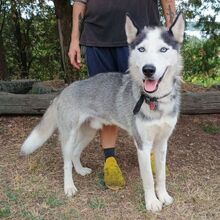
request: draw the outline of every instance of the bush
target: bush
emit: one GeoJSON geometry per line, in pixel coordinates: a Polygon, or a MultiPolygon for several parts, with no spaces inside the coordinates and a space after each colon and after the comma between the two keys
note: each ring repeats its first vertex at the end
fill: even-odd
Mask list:
{"type": "Polygon", "coordinates": [[[212,38],[204,40],[199,40],[198,38],[194,37],[188,37],[186,40],[182,49],[182,51],[184,59],[184,78],[188,81],[190,81],[194,83],[201,84],[207,87],[213,84],[220,84],[220,64],[219,49],[220,49],[219,45],[220,41],[218,37],[217,39],[212,38]]]}

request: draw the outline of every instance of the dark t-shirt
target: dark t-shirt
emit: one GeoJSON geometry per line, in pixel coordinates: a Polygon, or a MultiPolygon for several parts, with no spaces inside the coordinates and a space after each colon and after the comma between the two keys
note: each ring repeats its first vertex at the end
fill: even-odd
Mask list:
{"type": "Polygon", "coordinates": [[[125,14],[129,13],[131,18],[135,23],[141,29],[145,26],[149,26],[160,25],[160,20],[157,0],[87,0],[87,5],[82,32],[80,40],[80,44],[85,46],[106,47],[118,47],[127,45],[126,39],[125,28],[125,14]]]}

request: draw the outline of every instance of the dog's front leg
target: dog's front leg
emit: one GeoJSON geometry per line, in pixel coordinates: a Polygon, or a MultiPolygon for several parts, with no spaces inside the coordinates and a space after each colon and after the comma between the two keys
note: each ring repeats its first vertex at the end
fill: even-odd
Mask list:
{"type": "Polygon", "coordinates": [[[151,147],[146,145],[144,145],[142,149],[138,148],[137,147],[139,165],[140,169],[141,176],[143,183],[144,190],[145,196],[146,209],[151,211],[153,212],[160,211],[162,208],[162,202],[160,202],[157,198],[155,193],[153,176],[151,166],[150,156],[151,152],[151,147]]]}
{"type": "Polygon", "coordinates": [[[161,140],[156,142],[154,146],[154,153],[156,169],[156,189],[157,195],[159,199],[162,203],[166,205],[170,205],[173,201],[173,199],[168,193],[166,189],[166,162],[167,144],[167,139],[161,139],[161,140]]]}

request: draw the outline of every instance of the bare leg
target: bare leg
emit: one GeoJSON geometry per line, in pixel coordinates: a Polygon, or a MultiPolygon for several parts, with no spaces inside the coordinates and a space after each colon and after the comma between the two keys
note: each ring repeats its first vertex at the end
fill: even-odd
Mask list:
{"type": "Polygon", "coordinates": [[[115,145],[118,132],[118,128],[115,126],[104,126],[101,132],[101,145],[107,158],[104,165],[104,180],[105,184],[109,189],[116,190],[123,188],[125,186],[125,182],[122,173],[114,156],[111,156],[112,153],[114,154],[114,150],[113,152],[111,152],[109,156],[106,151],[106,150],[110,148],[115,148],[115,145]]]}
{"type": "Polygon", "coordinates": [[[101,146],[105,149],[110,148],[114,148],[115,146],[116,141],[118,132],[118,128],[116,126],[112,125],[108,126],[103,126],[103,128],[100,133],[101,135],[101,146]]]}

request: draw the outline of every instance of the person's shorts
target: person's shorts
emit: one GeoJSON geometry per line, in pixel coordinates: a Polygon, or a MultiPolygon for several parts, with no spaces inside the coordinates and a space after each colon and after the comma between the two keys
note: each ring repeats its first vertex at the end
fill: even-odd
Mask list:
{"type": "Polygon", "coordinates": [[[128,47],[124,46],[126,47],[86,47],[85,50],[85,55],[89,78],[99,73],[114,72],[120,72],[124,73],[127,71],[128,67],[128,61],[129,51],[128,47]]]}

